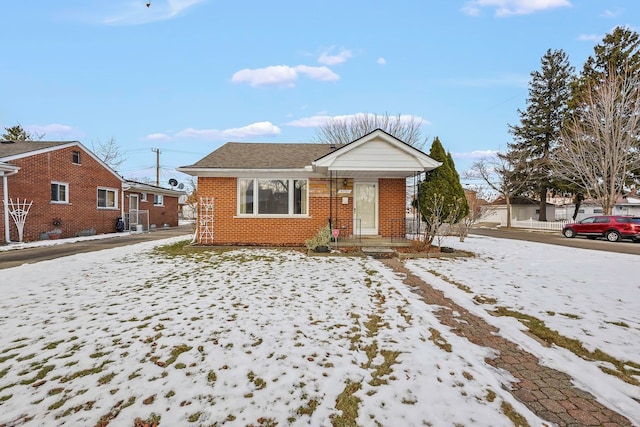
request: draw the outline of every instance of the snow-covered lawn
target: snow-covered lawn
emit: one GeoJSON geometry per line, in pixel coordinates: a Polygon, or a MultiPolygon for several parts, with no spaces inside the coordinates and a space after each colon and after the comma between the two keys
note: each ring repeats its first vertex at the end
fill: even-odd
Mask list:
{"type": "MultiPolygon", "coordinates": [[[[356,425],[409,426],[512,426],[503,411],[508,403],[534,427],[544,423],[503,389],[513,378],[483,362],[492,352],[459,337],[440,324],[433,313],[439,308],[426,305],[393,273],[376,260],[347,257],[310,257],[292,250],[241,249],[222,253],[203,251],[174,257],[153,247],[182,241],[183,237],[78,255],[0,271],[0,425],[132,426],[135,419],[160,420],[160,425],[295,426],[343,426],[355,419],[356,425]]],[[[640,312],[638,305],[639,281],[627,272],[637,257],[564,248],[557,249],[544,245],[471,236],[465,243],[446,243],[479,253],[478,258],[406,261],[411,269],[462,305],[501,327],[501,333],[565,371],[570,370],[577,383],[597,394],[603,403],[638,421],[638,388],[602,372],[594,362],[585,362],[565,350],[543,347],[521,332],[522,325],[513,318],[492,316],[486,311],[502,305],[543,319],[549,327],[623,359],[640,362],[640,312]],[[496,298],[496,304],[474,304],[473,295],[496,298]],[[450,281],[466,284],[473,293],[463,292],[450,281]]]]}

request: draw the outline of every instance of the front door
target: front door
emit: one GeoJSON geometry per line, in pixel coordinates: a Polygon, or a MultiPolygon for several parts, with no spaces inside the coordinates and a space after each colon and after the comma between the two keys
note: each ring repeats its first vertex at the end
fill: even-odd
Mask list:
{"type": "Polygon", "coordinates": [[[139,219],[139,200],[138,195],[129,195],[129,224],[130,230],[133,230],[138,223],[139,219]]]}
{"type": "Polygon", "coordinates": [[[378,185],[374,182],[356,182],[354,185],[354,234],[371,235],[378,235],[378,185]]]}

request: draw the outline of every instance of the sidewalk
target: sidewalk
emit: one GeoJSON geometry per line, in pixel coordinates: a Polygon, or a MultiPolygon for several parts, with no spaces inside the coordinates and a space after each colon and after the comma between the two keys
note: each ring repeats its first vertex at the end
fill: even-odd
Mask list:
{"type": "Polygon", "coordinates": [[[602,405],[592,395],[573,386],[571,377],[560,371],[543,366],[535,356],[521,349],[514,343],[499,336],[495,328],[446,297],[442,292],[435,289],[409,271],[400,260],[393,258],[379,260],[397,273],[405,277],[404,282],[411,288],[419,288],[419,293],[426,304],[440,306],[445,308],[434,313],[443,325],[449,326],[453,332],[475,344],[497,350],[498,356],[494,359],[486,359],[487,363],[511,373],[518,381],[511,384],[510,392],[533,412],[540,417],[559,426],[604,426],[608,427],[633,425],[630,420],[602,405]]]}

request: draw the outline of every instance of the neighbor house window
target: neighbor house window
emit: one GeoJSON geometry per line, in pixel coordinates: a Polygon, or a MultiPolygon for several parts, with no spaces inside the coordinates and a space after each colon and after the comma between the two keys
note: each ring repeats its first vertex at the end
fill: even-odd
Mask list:
{"type": "Polygon", "coordinates": [[[117,208],[117,190],[113,189],[105,188],[97,188],[97,208],[109,208],[113,209],[117,208]]]}
{"type": "Polygon", "coordinates": [[[595,208],[594,209],[594,214],[601,214],[603,213],[603,209],[595,208]]]}
{"type": "Polygon", "coordinates": [[[72,160],[74,164],[81,164],[81,155],[80,151],[73,151],[72,154],[72,160]]]}
{"type": "Polygon", "coordinates": [[[154,194],[154,205],[157,206],[162,206],[163,204],[163,195],[154,194]]]}
{"type": "Polygon", "coordinates": [[[240,178],[238,181],[238,210],[239,214],[248,215],[307,215],[308,211],[308,181],[305,179],[274,179],[240,178]]]}
{"type": "Polygon", "coordinates": [[[141,193],[140,201],[145,202],[147,201],[147,193],[141,193]]]}
{"type": "Polygon", "coordinates": [[[51,182],[51,202],[56,203],[69,203],[69,198],[68,191],[69,187],[68,183],[56,182],[51,182]]]}

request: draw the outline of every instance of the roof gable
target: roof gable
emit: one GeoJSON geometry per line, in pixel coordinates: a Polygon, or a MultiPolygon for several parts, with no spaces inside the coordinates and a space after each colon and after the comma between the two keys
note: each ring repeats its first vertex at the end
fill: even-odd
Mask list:
{"type": "Polygon", "coordinates": [[[8,161],[31,156],[46,152],[57,150],[65,147],[79,144],[79,141],[0,141],[0,161],[8,161]]]}
{"type": "Polygon", "coordinates": [[[47,153],[54,151],[72,147],[77,147],[83,151],[120,180],[123,181],[122,177],[82,144],[78,141],[0,141],[0,162],[9,162],[20,159],[47,153]]]}
{"type": "Polygon", "coordinates": [[[407,173],[427,171],[440,167],[441,163],[433,159],[423,152],[380,129],[378,129],[350,143],[345,145],[315,161],[314,166],[317,170],[358,172],[367,171],[378,171],[382,172],[407,173]]]}

